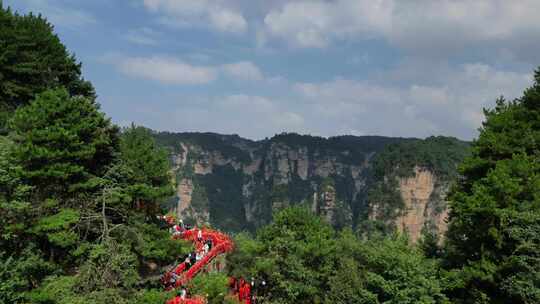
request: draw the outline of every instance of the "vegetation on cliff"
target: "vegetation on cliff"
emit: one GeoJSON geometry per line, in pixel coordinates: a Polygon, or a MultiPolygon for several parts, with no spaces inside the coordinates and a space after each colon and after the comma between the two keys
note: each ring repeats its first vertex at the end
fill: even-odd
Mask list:
{"type": "Polygon", "coordinates": [[[308,135],[302,135],[294,133],[282,133],[264,141],[266,145],[281,143],[293,148],[302,148],[308,150],[308,156],[312,159],[334,159],[345,164],[353,164],[358,165],[365,161],[371,153],[383,150],[388,144],[397,143],[408,139],[377,136],[338,136],[326,138],[308,135]]]}
{"type": "Polygon", "coordinates": [[[224,135],[206,132],[189,132],[183,133],[161,132],[155,132],[154,136],[156,140],[161,146],[169,148],[172,153],[181,153],[185,151],[181,144],[195,145],[202,148],[203,150],[212,152],[217,151],[225,158],[244,163],[248,163],[251,159],[249,153],[239,147],[240,146],[249,146],[252,142],[237,135],[224,135]]]}
{"type": "MultiPolygon", "coordinates": [[[[458,166],[470,153],[470,144],[459,140],[455,138],[438,136],[426,138],[425,140],[413,139],[389,145],[374,157],[370,187],[367,200],[369,205],[359,220],[361,225],[367,230],[373,229],[386,231],[394,229],[393,222],[399,215],[406,211],[399,187],[399,181],[416,175],[415,169],[428,170],[435,176],[434,187],[448,189],[453,180],[458,177],[458,166]],[[380,223],[373,223],[368,220],[369,215],[380,223]]],[[[430,202],[439,213],[447,208],[443,196],[432,195],[430,202]]]]}
{"type": "MultiPolygon", "coordinates": [[[[189,178],[195,186],[191,204],[208,206],[194,211],[209,212],[211,224],[228,231],[254,230],[272,220],[272,210],[279,206],[302,203],[309,205],[313,204],[314,195],[324,188],[324,179],[331,179],[335,189],[335,227],[354,227],[367,224],[370,203],[377,203],[383,206],[379,215],[383,221],[391,221],[404,209],[398,191],[397,178],[413,175],[416,166],[432,171],[437,177],[437,186],[444,186],[457,175],[457,164],[469,153],[469,143],[447,137],[431,137],[424,140],[418,139],[392,138],[373,136],[340,136],[327,138],[291,133],[283,133],[262,141],[250,141],[234,135],[222,135],[211,133],[179,133],[159,132],[154,134],[158,142],[167,146],[173,155],[187,157],[186,164],[177,168],[178,180],[189,178]],[[203,192],[208,193],[208,200],[200,204],[194,194],[203,192]],[[194,165],[205,169],[199,175],[194,172],[194,165]],[[249,172],[243,169],[249,165],[249,172]]],[[[446,206],[442,201],[437,203],[443,210],[446,206]]]]}
{"type": "Polygon", "coordinates": [[[461,141],[455,138],[438,136],[436,137],[429,137],[424,140],[414,139],[388,145],[375,157],[373,166],[374,174],[377,178],[381,179],[385,176],[395,175],[399,177],[408,177],[414,175],[414,168],[419,167],[429,169],[440,177],[446,179],[450,179],[457,176],[457,166],[469,153],[469,143],[461,141]]]}

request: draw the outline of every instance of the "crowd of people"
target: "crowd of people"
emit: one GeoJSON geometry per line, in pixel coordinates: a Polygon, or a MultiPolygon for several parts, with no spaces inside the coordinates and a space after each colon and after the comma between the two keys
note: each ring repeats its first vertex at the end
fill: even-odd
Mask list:
{"type": "MultiPolygon", "coordinates": [[[[193,228],[185,224],[181,218],[179,221],[170,227],[170,232],[173,237],[180,237],[185,232],[192,229],[197,229],[196,241],[203,246],[196,246],[197,249],[189,253],[181,259],[182,263],[181,263],[168,273],[164,279],[164,283],[167,289],[176,288],[182,273],[189,270],[194,265],[205,257],[209,253],[213,246],[213,242],[211,238],[203,239],[202,229],[193,228]]],[[[170,219],[165,216],[160,218],[170,224],[170,219]]]]}
{"type": "MultiPolygon", "coordinates": [[[[186,237],[185,232],[196,229],[190,233],[197,231],[195,235],[191,235],[196,243],[195,250],[189,253],[181,259],[181,263],[163,276],[162,280],[168,290],[179,287],[177,295],[174,299],[174,304],[179,303],[190,303],[188,291],[182,284],[182,275],[186,272],[198,262],[202,260],[212,249],[214,245],[211,237],[205,239],[202,230],[195,227],[191,227],[185,224],[182,219],[177,221],[171,216],[160,216],[159,219],[165,222],[170,228],[171,235],[175,238],[186,237]]],[[[266,296],[267,290],[267,281],[264,279],[259,279],[251,278],[250,280],[230,278],[229,285],[230,291],[238,300],[241,304],[254,304],[259,303],[262,298],[266,296]]]]}

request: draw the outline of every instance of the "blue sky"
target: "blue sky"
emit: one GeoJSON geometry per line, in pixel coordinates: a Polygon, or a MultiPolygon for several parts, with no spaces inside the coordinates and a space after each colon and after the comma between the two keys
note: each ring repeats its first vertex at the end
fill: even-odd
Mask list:
{"type": "Polygon", "coordinates": [[[4,4],[24,13],[31,11],[45,15],[54,25],[61,39],[83,64],[84,77],[95,85],[103,109],[117,124],[126,125],[132,122],[158,130],[179,131],[208,131],[239,135],[254,139],[265,138],[284,131],[324,136],[347,134],[422,137],[433,135],[447,135],[469,140],[475,137],[482,120],[482,108],[493,106],[496,98],[502,94],[509,99],[519,97],[524,88],[532,84],[532,72],[540,63],[540,23],[537,18],[540,0],[509,1],[505,0],[409,0],[297,0],[117,0],[4,0],[4,4]]]}

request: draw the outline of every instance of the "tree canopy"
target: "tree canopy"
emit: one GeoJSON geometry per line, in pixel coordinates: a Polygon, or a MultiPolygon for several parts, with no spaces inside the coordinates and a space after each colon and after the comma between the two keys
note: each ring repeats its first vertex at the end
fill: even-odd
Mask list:
{"type": "Polygon", "coordinates": [[[82,78],[81,64],[77,62],[74,55],[69,53],[58,37],[53,31],[54,27],[42,16],[33,14],[21,15],[3,7],[0,1],[0,129],[4,129],[8,114],[21,105],[25,105],[35,98],[37,94],[52,88],[64,87],[71,96],[84,96],[93,99],[95,95],[93,86],[82,78]]]}
{"type": "Polygon", "coordinates": [[[162,268],[172,263],[189,249],[181,242],[171,240],[168,232],[159,228],[155,215],[165,212],[158,206],[173,193],[166,152],[157,147],[152,137],[146,129],[134,126],[121,132],[99,108],[91,85],[82,79],[80,67],[52,31],[52,26],[41,16],[15,14],[8,9],[0,8],[0,104],[3,112],[0,139],[0,303],[161,303],[172,295],[156,288],[157,282],[148,278],[160,273],[162,268]]]}
{"type": "Polygon", "coordinates": [[[118,128],[112,125],[93,101],[85,97],[71,97],[64,88],[46,91],[37,95],[36,99],[28,105],[18,108],[10,122],[10,127],[13,131],[10,135],[15,145],[14,153],[21,166],[21,178],[30,185],[37,187],[39,197],[43,199],[54,196],[65,196],[95,187],[97,183],[95,178],[104,174],[114,157],[115,150],[118,150],[118,128]]]}
{"type": "Polygon", "coordinates": [[[540,303],[540,163],[540,69],[535,74],[534,86],[525,90],[523,97],[510,102],[499,99],[495,108],[485,111],[486,120],[483,124],[479,137],[472,145],[472,155],[465,160],[460,169],[461,177],[450,195],[451,204],[450,225],[448,236],[448,262],[456,276],[451,288],[451,294],[464,303],[540,303]]]}
{"type": "Polygon", "coordinates": [[[269,303],[443,303],[448,301],[443,291],[435,260],[426,259],[418,248],[411,247],[406,239],[396,236],[390,236],[380,239],[362,240],[348,229],[338,233],[320,218],[309,211],[300,207],[289,207],[278,213],[271,224],[261,229],[254,239],[244,234],[239,235],[236,239],[237,250],[229,256],[231,274],[248,278],[253,277],[266,280],[269,286],[265,299],[269,303]]]}

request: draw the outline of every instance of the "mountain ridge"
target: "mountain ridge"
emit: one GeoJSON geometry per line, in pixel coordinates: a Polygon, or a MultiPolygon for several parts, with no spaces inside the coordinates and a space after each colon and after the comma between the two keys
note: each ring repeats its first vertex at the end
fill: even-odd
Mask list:
{"type": "MultiPolygon", "coordinates": [[[[384,213],[393,214],[392,218],[380,217],[381,206],[400,206],[413,209],[421,217],[430,203],[431,193],[440,193],[438,200],[442,200],[449,186],[444,175],[455,175],[458,161],[466,154],[462,152],[469,143],[450,137],[430,137],[426,139],[374,136],[362,136],[344,135],[327,138],[293,133],[283,133],[257,141],[243,138],[237,135],[229,135],[207,132],[154,132],[157,143],[168,148],[177,184],[177,197],[169,202],[171,210],[199,224],[209,223],[227,231],[253,230],[269,222],[273,212],[289,205],[302,204],[324,217],[337,228],[362,226],[373,219],[391,228],[406,231],[409,227],[397,227],[401,224],[407,226],[406,211],[400,209],[384,213]],[[417,185],[405,180],[412,171],[429,171],[431,185],[417,185]],[[418,206],[412,207],[416,202],[414,194],[404,193],[398,185],[406,185],[411,192],[420,187],[431,189],[429,193],[417,194],[421,197],[429,196],[418,206]],[[373,192],[381,187],[387,193],[393,193],[393,202],[373,192]],[[381,162],[391,167],[384,167],[382,174],[376,172],[381,162]],[[406,155],[406,159],[396,158],[396,152],[406,155]],[[446,156],[445,150],[457,152],[446,156]],[[378,206],[378,211],[373,211],[373,206],[378,206]],[[388,180],[396,181],[387,184],[388,180]]],[[[414,227],[414,239],[418,238],[420,228],[414,227]]],[[[431,219],[413,219],[419,223],[428,223],[431,219]]],[[[443,223],[438,214],[432,222],[443,223]]],[[[431,209],[425,213],[427,218],[433,213],[431,209]]],[[[436,224],[437,229],[446,229],[440,224],[436,224]]]]}

